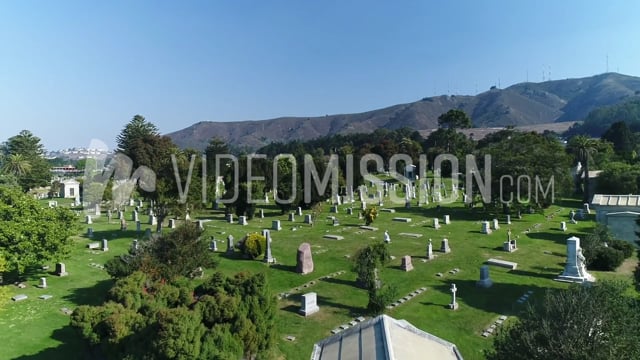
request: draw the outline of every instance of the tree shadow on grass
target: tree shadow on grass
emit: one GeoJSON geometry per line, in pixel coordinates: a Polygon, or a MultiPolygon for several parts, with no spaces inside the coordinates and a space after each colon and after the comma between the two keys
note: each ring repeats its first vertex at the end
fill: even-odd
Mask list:
{"type": "MultiPolygon", "coordinates": [[[[476,286],[476,281],[472,280],[457,280],[455,281],[448,281],[431,287],[432,291],[436,291],[451,295],[450,287],[451,283],[455,283],[458,290],[456,295],[461,307],[469,306],[487,312],[502,314],[515,314],[524,309],[531,300],[519,304],[517,300],[529,291],[534,291],[528,299],[533,299],[544,294],[546,288],[533,285],[494,282],[490,288],[481,288],[476,286]]],[[[438,305],[447,306],[448,304],[440,303],[442,304],[424,304],[427,305],[438,305]]]]}
{"type": "Polygon", "coordinates": [[[333,277],[329,278],[326,277],[320,280],[328,283],[343,285],[349,286],[356,287],[356,283],[354,281],[341,279],[333,277]]]}
{"type": "Polygon", "coordinates": [[[273,263],[270,267],[270,268],[287,272],[297,273],[297,267],[294,265],[274,264],[273,263]]]}
{"type": "Polygon", "coordinates": [[[89,305],[94,306],[101,305],[105,300],[108,292],[114,284],[114,280],[110,279],[100,281],[91,287],[84,287],[72,289],[70,294],[63,296],[63,299],[72,302],[77,305],[89,305]]]}
{"type": "Polygon", "coordinates": [[[70,325],[67,325],[59,329],[55,329],[52,333],[51,338],[63,343],[57,346],[45,349],[35,354],[29,355],[24,355],[13,359],[16,360],[43,360],[66,359],[91,360],[101,360],[105,357],[89,348],[86,343],[70,325]]]}

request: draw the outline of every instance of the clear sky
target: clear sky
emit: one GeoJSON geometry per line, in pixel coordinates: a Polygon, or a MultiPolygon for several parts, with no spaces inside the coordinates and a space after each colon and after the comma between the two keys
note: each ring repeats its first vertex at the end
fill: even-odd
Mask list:
{"type": "Polygon", "coordinates": [[[342,0],[236,1],[83,1],[7,0],[0,3],[0,142],[26,128],[41,138],[48,150],[87,145],[93,137],[113,146],[116,136],[135,113],[143,115],[165,134],[201,121],[231,121],[269,118],[288,115],[307,116],[364,111],[442,94],[476,94],[496,84],[503,88],[518,82],[589,76],[604,72],[608,70],[640,76],[640,1],[517,1],[346,1],[342,0]]]}

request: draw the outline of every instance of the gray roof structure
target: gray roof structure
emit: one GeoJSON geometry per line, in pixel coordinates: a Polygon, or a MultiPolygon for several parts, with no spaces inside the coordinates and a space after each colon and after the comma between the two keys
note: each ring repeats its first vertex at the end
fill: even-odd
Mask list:
{"type": "Polygon", "coordinates": [[[375,318],[365,321],[341,332],[324,339],[315,344],[311,356],[311,360],[450,360],[463,360],[455,344],[451,343],[419,329],[405,320],[398,320],[386,315],[381,315],[375,318]]]}

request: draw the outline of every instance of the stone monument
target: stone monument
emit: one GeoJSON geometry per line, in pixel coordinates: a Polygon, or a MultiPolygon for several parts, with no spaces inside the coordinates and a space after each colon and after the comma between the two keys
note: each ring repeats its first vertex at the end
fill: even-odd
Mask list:
{"type": "Polygon", "coordinates": [[[560,281],[581,283],[588,282],[595,282],[595,277],[588,273],[586,269],[585,258],[582,253],[582,250],[580,246],[580,239],[574,236],[567,239],[567,261],[563,273],[557,278],[554,280],[560,281]]]}
{"type": "Polygon", "coordinates": [[[319,308],[317,304],[317,295],[315,292],[311,292],[302,295],[301,310],[300,308],[299,312],[306,317],[311,315],[319,311],[319,308]]]}
{"type": "Polygon", "coordinates": [[[297,262],[296,271],[301,274],[307,274],[313,272],[314,268],[312,257],[311,247],[309,243],[302,243],[299,247],[297,251],[297,262]]]}
{"type": "Polygon", "coordinates": [[[492,281],[490,278],[488,265],[482,265],[480,269],[480,279],[476,282],[476,286],[484,288],[488,288],[492,286],[492,281]]]}
{"type": "Polygon", "coordinates": [[[406,255],[402,257],[401,268],[405,271],[407,272],[413,270],[412,259],[410,255],[406,255]]]}

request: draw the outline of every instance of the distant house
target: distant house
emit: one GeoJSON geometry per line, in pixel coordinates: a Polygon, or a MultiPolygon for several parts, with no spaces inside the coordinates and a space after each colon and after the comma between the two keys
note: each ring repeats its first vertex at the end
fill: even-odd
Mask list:
{"type": "Polygon", "coordinates": [[[612,195],[594,194],[591,204],[596,213],[596,221],[601,224],[605,224],[616,238],[634,243],[637,238],[636,231],[640,230],[636,224],[636,220],[640,215],[640,195],[612,195]]]}
{"type": "Polygon", "coordinates": [[[463,359],[456,346],[453,344],[417,328],[405,320],[398,320],[386,315],[381,315],[375,318],[365,321],[316,343],[311,356],[311,360],[337,360],[356,359],[389,360],[459,360],[463,359]]]}
{"type": "Polygon", "coordinates": [[[79,187],[80,183],[74,179],[70,179],[64,180],[60,183],[60,196],[64,198],[74,198],[79,199],[80,195],[80,191],[79,187]]]}

